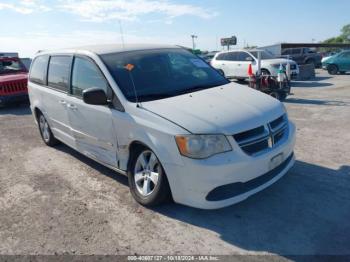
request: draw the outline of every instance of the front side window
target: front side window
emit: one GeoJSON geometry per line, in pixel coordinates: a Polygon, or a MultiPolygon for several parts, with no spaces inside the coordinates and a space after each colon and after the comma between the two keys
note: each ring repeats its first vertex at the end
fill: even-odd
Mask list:
{"type": "Polygon", "coordinates": [[[104,90],[108,94],[108,85],[105,79],[102,74],[94,63],[84,58],[76,57],[74,61],[73,69],[72,74],[72,94],[76,96],[81,97],[82,93],[85,89],[94,88],[98,88],[104,90]]]}
{"type": "Polygon", "coordinates": [[[69,56],[52,56],[50,59],[49,65],[48,76],[48,85],[53,88],[66,92],[68,91],[69,83],[70,67],[72,58],[69,56]]]}
{"type": "Polygon", "coordinates": [[[30,72],[30,78],[29,76],[30,81],[36,83],[41,84],[45,84],[46,79],[45,81],[46,75],[48,62],[49,56],[45,55],[41,55],[43,56],[38,56],[33,62],[30,72]]]}
{"type": "Polygon", "coordinates": [[[162,49],[135,51],[107,54],[101,56],[101,57],[126,98],[132,102],[141,102],[155,100],[179,95],[223,85],[230,82],[204,61],[191,53],[185,50],[177,48],[172,49],[162,49]]]}

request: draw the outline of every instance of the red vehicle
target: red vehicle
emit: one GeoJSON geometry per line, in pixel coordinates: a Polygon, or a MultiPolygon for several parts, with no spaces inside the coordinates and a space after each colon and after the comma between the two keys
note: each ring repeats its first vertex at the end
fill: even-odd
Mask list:
{"type": "Polygon", "coordinates": [[[15,57],[0,57],[0,106],[5,105],[10,103],[26,101],[28,100],[28,92],[27,88],[28,72],[26,68],[19,58],[15,57]]]}

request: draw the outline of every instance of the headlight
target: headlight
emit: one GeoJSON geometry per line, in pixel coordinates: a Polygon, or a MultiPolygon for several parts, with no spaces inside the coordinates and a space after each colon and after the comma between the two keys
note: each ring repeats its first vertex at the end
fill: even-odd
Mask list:
{"type": "Polygon", "coordinates": [[[233,150],[227,139],[225,135],[180,135],[175,137],[177,145],[181,154],[185,156],[190,158],[201,159],[207,158],[213,155],[233,150]]]}

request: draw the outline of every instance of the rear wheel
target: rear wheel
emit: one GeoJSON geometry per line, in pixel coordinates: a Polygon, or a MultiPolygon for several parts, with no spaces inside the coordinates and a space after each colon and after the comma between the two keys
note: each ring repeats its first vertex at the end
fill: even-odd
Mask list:
{"type": "Polygon", "coordinates": [[[58,144],[59,142],[54,136],[52,133],[52,132],[46,119],[42,113],[39,113],[38,117],[39,129],[41,136],[46,145],[50,146],[54,146],[58,144]]]}
{"type": "Polygon", "coordinates": [[[130,189],[131,193],[136,201],[145,206],[153,206],[161,204],[165,202],[171,198],[170,189],[166,175],[162,166],[159,160],[155,154],[149,148],[139,146],[133,153],[130,160],[128,173],[128,177],[130,189]]]}
{"type": "Polygon", "coordinates": [[[336,75],[338,72],[338,67],[335,65],[329,65],[327,69],[329,74],[332,75],[336,75]]]}
{"type": "Polygon", "coordinates": [[[281,102],[281,97],[279,92],[274,91],[269,94],[269,95],[275,98],[276,99],[280,100],[281,102]]]}

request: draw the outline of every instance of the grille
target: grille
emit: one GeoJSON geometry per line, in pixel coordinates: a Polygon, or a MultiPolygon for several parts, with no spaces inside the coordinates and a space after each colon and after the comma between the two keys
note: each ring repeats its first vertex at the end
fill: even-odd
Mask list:
{"type": "Polygon", "coordinates": [[[1,84],[0,89],[0,94],[3,95],[8,95],[20,93],[27,92],[27,82],[25,79],[24,81],[20,81],[11,83],[1,84]]]}
{"type": "Polygon", "coordinates": [[[270,122],[265,125],[252,129],[233,135],[234,138],[244,152],[249,155],[255,155],[259,154],[276,146],[281,143],[287,134],[288,126],[287,115],[282,115],[282,116],[270,122]]]}

